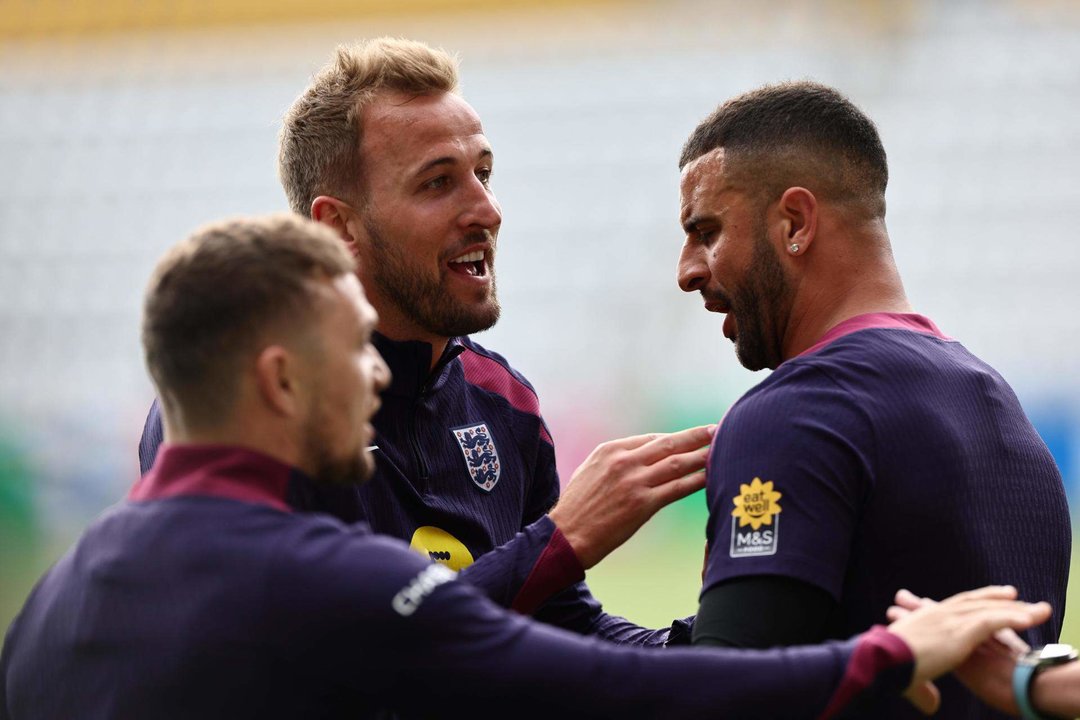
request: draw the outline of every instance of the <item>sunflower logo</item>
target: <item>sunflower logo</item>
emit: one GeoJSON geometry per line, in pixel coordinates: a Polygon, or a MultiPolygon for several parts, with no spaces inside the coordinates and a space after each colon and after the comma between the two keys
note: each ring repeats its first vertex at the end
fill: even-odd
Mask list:
{"type": "Polygon", "coordinates": [[[762,525],[773,525],[773,517],[780,514],[781,508],[778,502],[783,495],[779,492],[774,490],[773,481],[762,482],[760,478],[755,477],[750,484],[740,484],[740,494],[732,498],[735,508],[731,514],[739,520],[738,527],[744,527],[750,525],[752,530],[759,530],[762,525]]]}

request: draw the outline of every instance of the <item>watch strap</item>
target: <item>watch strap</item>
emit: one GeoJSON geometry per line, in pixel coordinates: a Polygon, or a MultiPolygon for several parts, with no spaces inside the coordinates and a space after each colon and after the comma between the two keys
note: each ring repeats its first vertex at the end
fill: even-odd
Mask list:
{"type": "Polygon", "coordinates": [[[1017,662],[1012,677],[1012,684],[1015,701],[1020,713],[1020,717],[1026,720],[1055,720],[1051,716],[1043,715],[1036,711],[1031,702],[1030,693],[1031,683],[1038,671],[1042,669],[1039,665],[1033,663],[1017,662]]]}

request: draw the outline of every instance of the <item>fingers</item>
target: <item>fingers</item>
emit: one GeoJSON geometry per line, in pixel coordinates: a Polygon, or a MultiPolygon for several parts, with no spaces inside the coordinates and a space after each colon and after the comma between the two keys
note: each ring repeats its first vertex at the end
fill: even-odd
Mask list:
{"type": "MultiPolygon", "coordinates": [[[[914,610],[925,605],[931,605],[935,603],[932,599],[920,597],[905,589],[901,589],[896,593],[895,600],[897,604],[887,609],[886,616],[890,621],[894,621],[914,610]]],[[[992,641],[997,647],[996,648],[986,647],[986,651],[996,650],[1015,655],[1029,651],[1030,647],[1012,628],[1004,628],[994,633],[992,641]]],[[[999,586],[999,591],[1007,595],[1014,589],[1009,586],[999,586]]]]}
{"type": "Polygon", "coordinates": [[[1013,600],[1018,596],[1018,592],[1015,587],[1007,585],[993,585],[958,593],[942,601],[942,603],[947,603],[956,604],[988,599],[998,599],[1013,600]]]}
{"type": "Polygon", "coordinates": [[[925,715],[933,715],[938,709],[940,705],[940,692],[934,683],[928,681],[921,683],[915,684],[904,693],[905,698],[921,712],[925,715]]]}
{"type": "Polygon", "coordinates": [[[911,613],[913,610],[895,605],[887,609],[886,614],[887,619],[891,622],[893,622],[911,613]]]}
{"type": "Polygon", "coordinates": [[[928,599],[919,597],[906,589],[899,589],[894,598],[897,606],[909,610],[916,610],[925,603],[932,603],[933,601],[928,599]]]}
{"type": "Polygon", "coordinates": [[[608,441],[600,445],[597,449],[604,447],[623,450],[635,450],[646,444],[669,436],[671,433],[647,433],[642,435],[629,436],[608,441]]]}
{"type": "Polygon", "coordinates": [[[638,459],[644,464],[651,465],[671,456],[685,454],[708,445],[711,441],[717,426],[713,425],[700,426],[669,434],[659,435],[654,435],[652,440],[636,446],[638,459]]]}
{"type": "Polygon", "coordinates": [[[706,474],[702,471],[698,471],[665,483],[657,488],[655,498],[661,507],[681,499],[705,487],[706,483],[706,474]]]}
{"type": "Polygon", "coordinates": [[[927,602],[914,611],[898,607],[891,613],[897,617],[889,628],[906,641],[916,657],[916,683],[932,679],[960,664],[982,643],[1002,628],[1025,629],[1045,621],[1050,616],[1050,607],[1044,603],[1029,604],[1011,599],[1016,595],[1015,587],[995,586],[959,594],[939,603],[927,602]]]}
{"type": "Polygon", "coordinates": [[[1020,655],[1026,653],[1031,647],[1011,628],[1004,628],[994,633],[993,639],[1011,654],[1016,655],[1020,655]]]}
{"type": "Polygon", "coordinates": [[[998,630],[1005,628],[1011,628],[1015,630],[1023,630],[1046,621],[1050,617],[1051,611],[1050,604],[1043,602],[1031,604],[1017,602],[1001,607],[993,607],[981,608],[974,610],[969,620],[969,631],[975,634],[982,640],[986,639],[998,630]]]}

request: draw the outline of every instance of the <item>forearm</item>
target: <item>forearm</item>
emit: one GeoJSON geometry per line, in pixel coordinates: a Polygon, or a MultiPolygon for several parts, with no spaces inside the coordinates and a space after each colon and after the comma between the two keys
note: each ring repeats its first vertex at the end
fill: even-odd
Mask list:
{"type": "Polygon", "coordinates": [[[573,632],[580,635],[591,636],[619,645],[662,646],[668,641],[669,628],[653,629],[641,627],[622,617],[605,613],[600,602],[591,593],[583,581],[561,592],[546,603],[534,614],[535,619],[573,632]]]}
{"type": "Polygon", "coordinates": [[[482,591],[487,597],[500,606],[510,608],[524,614],[529,614],[555,594],[584,578],[584,571],[572,549],[549,518],[545,515],[525,528],[509,541],[483,556],[460,573],[460,578],[482,591]]]}
{"type": "Polygon", "coordinates": [[[575,717],[667,718],[715,717],[719,716],[787,718],[835,717],[854,700],[897,695],[911,679],[911,653],[900,639],[881,629],[853,641],[808,648],[739,652],[702,649],[676,649],[654,652],[594,642],[554,629],[451,602],[456,589],[448,585],[429,600],[418,616],[431,612],[432,626],[424,628],[425,652],[420,656],[404,654],[408,662],[422,662],[425,668],[440,668],[438,673],[402,671],[413,689],[406,696],[417,703],[441,706],[467,698],[473,716],[543,717],[572,710],[575,717]]]}

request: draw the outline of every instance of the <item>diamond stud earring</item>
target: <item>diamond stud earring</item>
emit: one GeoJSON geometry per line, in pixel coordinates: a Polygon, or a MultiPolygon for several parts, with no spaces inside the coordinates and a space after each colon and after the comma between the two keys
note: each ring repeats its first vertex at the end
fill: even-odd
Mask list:
{"type": "Polygon", "coordinates": [[[789,250],[792,254],[796,254],[798,253],[800,249],[800,245],[796,243],[794,243],[789,246],[789,250]]]}

